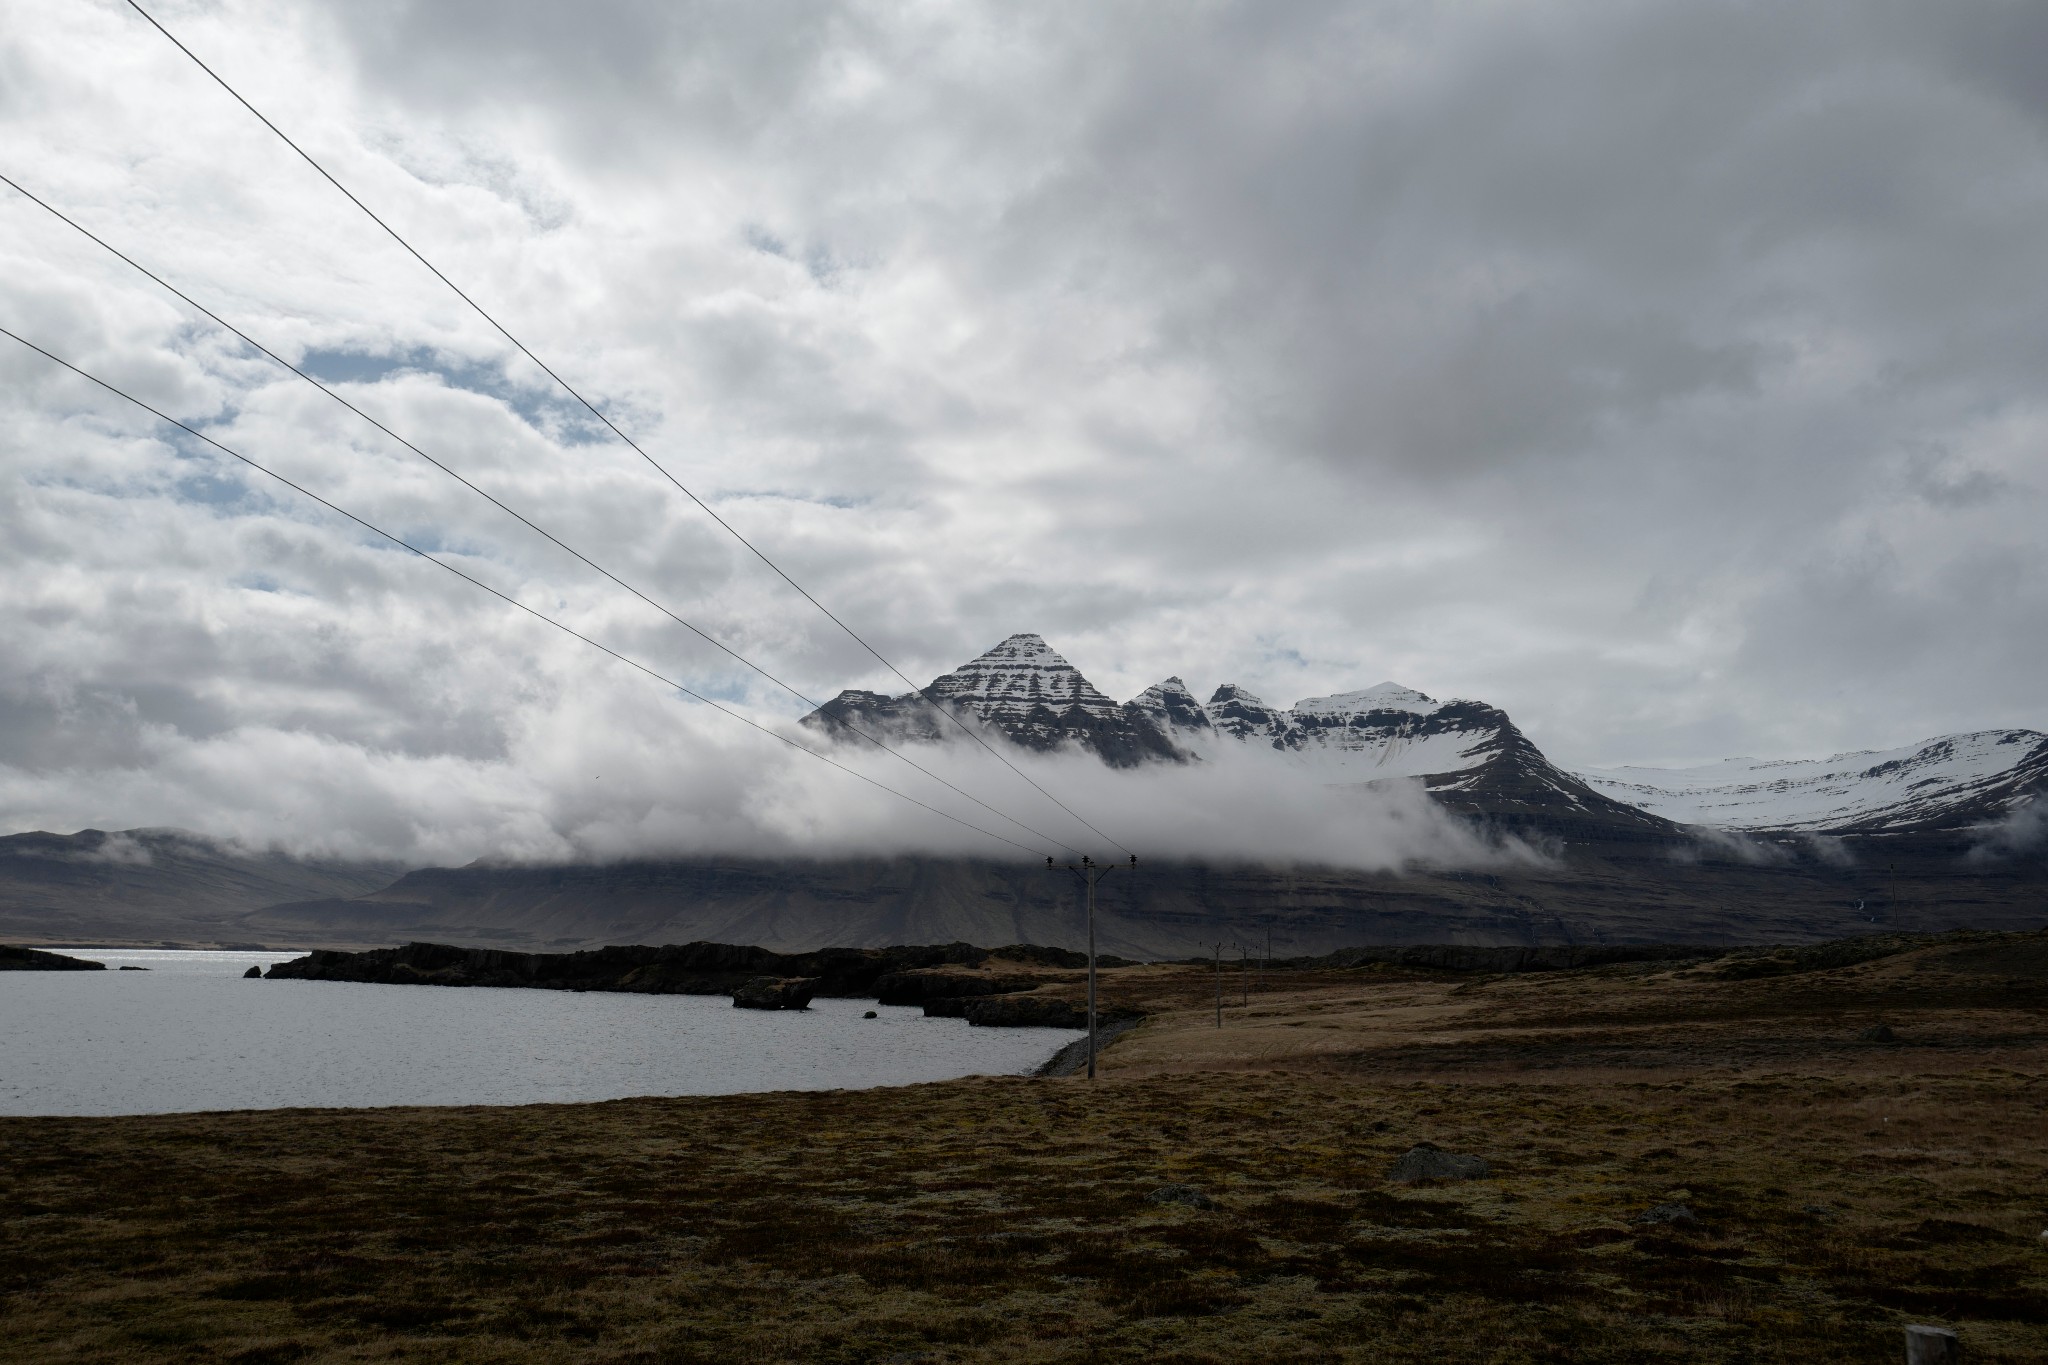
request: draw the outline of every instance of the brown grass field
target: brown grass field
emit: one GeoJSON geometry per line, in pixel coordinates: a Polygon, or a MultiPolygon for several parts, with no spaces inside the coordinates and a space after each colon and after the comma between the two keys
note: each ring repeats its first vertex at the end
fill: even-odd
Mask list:
{"type": "Polygon", "coordinates": [[[1784,1361],[1900,1361],[1906,1322],[1953,1326],[1970,1361],[2048,1362],[2048,935],[1968,937],[1835,969],[1788,955],[1773,976],[1707,966],[1614,968],[1484,979],[1385,970],[1275,975],[1214,1027],[1210,976],[1192,968],[1133,968],[1110,974],[1109,997],[1154,1013],[1108,1052],[1100,1080],[979,1079],[900,1089],[504,1108],[249,1112],[122,1119],[0,1119],[0,1360],[13,1361],[1784,1361]],[[1492,1162],[1488,1178],[1404,1187],[1385,1179],[1393,1159],[1423,1140],[1492,1162]],[[1166,1182],[1192,1183],[1215,1201],[1210,1209],[1147,1201],[1166,1182]],[[1635,1223],[1650,1206],[1679,1201],[1694,1223],[1635,1223]],[[1896,1042],[1858,1036],[1884,1023],[1896,1042]]]}

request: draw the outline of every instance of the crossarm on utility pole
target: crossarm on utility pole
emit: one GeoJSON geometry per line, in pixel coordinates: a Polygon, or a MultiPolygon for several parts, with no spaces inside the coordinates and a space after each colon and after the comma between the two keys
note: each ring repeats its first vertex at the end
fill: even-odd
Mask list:
{"type": "MultiPolygon", "coordinates": [[[[1095,864],[1090,856],[1084,855],[1079,864],[1068,864],[1067,869],[1078,875],[1085,887],[1087,938],[1087,1076],[1091,1081],[1096,1074],[1097,1040],[1097,971],[1095,929],[1095,888],[1100,879],[1121,866],[1135,870],[1137,859],[1133,853],[1126,864],[1095,864]]],[[[1047,856],[1047,867],[1050,871],[1056,866],[1053,857],[1047,856]]]]}

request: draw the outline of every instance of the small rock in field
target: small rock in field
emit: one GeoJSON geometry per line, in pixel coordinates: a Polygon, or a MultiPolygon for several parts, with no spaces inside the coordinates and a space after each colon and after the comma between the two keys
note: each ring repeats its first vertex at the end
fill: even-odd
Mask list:
{"type": "Polygon", "coordinates": [[[1954,1331],[1941,1327],[1925,1325],[1913,1325],[1905,1328],[1907,1365],[1953,1365],[1960,1359],[1958,1338],[1954,1331]]]}
{"type": "Polygon", "coordinates": [[[1147,1196],[1147,1202],[1157,1205],[1179,1205],[1200,1209],[1214,1209],[1215,1202],[1194,1186],[1182,1183],[1169,1183],[1158,1188],[1147,1196]]]}
{"type": "Polygon", "coordinates": [[[1694,1212],[1688,1205],[1681,1203],[1664,1203],[1653,1206],[1631,1221],[1638,1224],[1696,1224],[1699,1220],[1694,1212]]]}
{"type": "Polygon", "coordinates": [[[260,979],[262,976],[262,967],[253,965],[247,969],[243,975],[244,979],[260,979]]]}
{"type": "Polygon", "coordinates": [[[1899,1041],[1896,1034],[1888,1025],[1880,1024],[1862,1031],[1857,1035],[1859,1040],[1868,1042],[1883,1043],[1891,1043],[1899,1041]]]}
{"type": "Polygon", "coordinates": [[[878,1012],[873,1010],[865,1011],[862,1017],[865,1019],[874,1019],[878,1018],[878,1012]]]}
{"type": "Polygon", "coordinates": [[[1416,1145],[1394,1162],[1387,1177],[1395,1183],[1415,1183],[1427,1180],[1464,1180],[1484,1178],[1490,1174],[1490,1164],[1478,1156],[1447,1152],[1425,1141],[1416,1145]]]}

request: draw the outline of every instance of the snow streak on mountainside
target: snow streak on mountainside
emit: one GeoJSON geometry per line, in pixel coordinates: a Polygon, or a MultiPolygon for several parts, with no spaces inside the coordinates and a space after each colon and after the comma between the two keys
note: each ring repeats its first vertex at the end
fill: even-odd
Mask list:
{"type": "Polygon", "coordinates": [[[1130,703],[1177,745],[1199,756],[1231,741],[1258,744],[1289,756],[1327,782],[1365,782],[1397,777],[1422,777],[1472,770],[1488,760],[1487,742],[1497,738],[1504,715],[1470,702],[1443,703],[1392,682],[1356,692],[1304,699],[1287,710],[1274,709],[1234,683],[1220,686],[1206,704],[1199,703],[1178,677],[1155,685],[1130,703]]]}
{"type": "Polygon", "coordinates": [[[1999,730],[1948,736],[1893,750],[1857,752],[1818,760],[1768,761],[1741,757],[1685,770],[1632,767],[1583,770],[1579,775],[1602,794],[1674,821],[1741,830],[1779,829],[1847,833],[1877,833],[1940,827],[1995,820],[2048,785],[2048,736],[2033,730],[1999,730]]]}

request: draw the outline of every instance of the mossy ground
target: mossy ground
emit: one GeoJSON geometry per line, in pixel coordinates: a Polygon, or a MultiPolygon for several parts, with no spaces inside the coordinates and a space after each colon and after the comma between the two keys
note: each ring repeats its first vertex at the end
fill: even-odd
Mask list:
{"type": "Polygon", "coordinates": [[[1151,969],[1130,979],[1160,1014],[1112,1053],[1101,1080],[981,1079],[902,1089],[523,1107],[0,1120],[0,1359],[30,1361],[1384,1361],[1894,1361],[1907,1321],[1955,1326],[1973,1361],[2048,1360],[2048,999],[2039,976],[2005,951],[1974,964],[1955,947],[1818,973],[1731,982],[1700,971],[1608,971],[1484,982],[1365,973],[1274,984],[1214,1030],[1200,976],[1151,969]],[[1489,1179],[1417,1188],[1385,1183],[1392,1160],[1420,1140],[1489,1159],[1489,1179]],[[1171,1180],[1207,1191],[1215,1209],[1151,1204],[1145,1196],[1171,1180]],[[1696,1224],[1638,1225],[1635,1214],[1673,1200],[1697,1212],[1696,1224]],[[1903,1041],[1862,1044],[1856,1033],[1881,1015],[1903,1041]]]}

